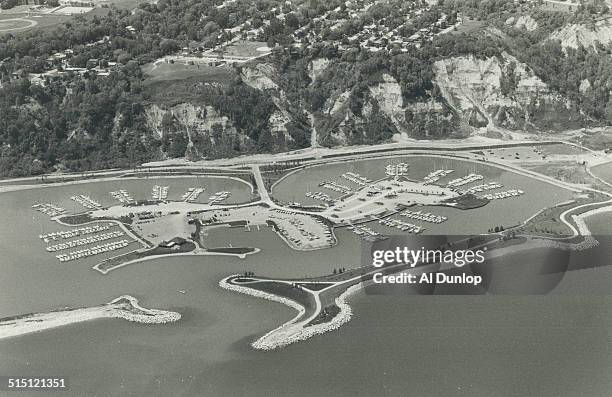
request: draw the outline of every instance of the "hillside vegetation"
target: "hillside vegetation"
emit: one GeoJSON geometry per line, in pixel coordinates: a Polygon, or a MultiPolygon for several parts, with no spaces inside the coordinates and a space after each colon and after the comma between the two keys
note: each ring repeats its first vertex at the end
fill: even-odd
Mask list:
{"type": "Polygon", "coordinates": [[[0,176],[20,176],[60,170],[76,171],[129,166],[148,161],[182,156],[193,160],[260,152],[277,152],[318,145],[329,146],[379,143],[400,137],[421,139],[461,138],[474,134],[504,137],[506,131],[553,133],[567,129],[606,125],[612,123],[610,39],[594,40],[611,24],[605,4],[595,1],[572,12],[549,12],[534,3],[519,3],[496,0],[440,1],[407,25],[386,16],[393,15],[394,1],[373,6],[364,15],[332,30],[324,29],[314,45],[290,45],[292,30],[308,25],[311,16],[333,11],[340,1],[299,3],[299,11],[287,10],[284,19],[273,18],[268,26],[263,24],[257,36],[275,49],[270,55],[241,65],[187,71],[177,68],[184,78],[173,77],[171,66],[156,78],[149,76],[151,62],[195,41],[213,46],[227,39],[227,29],[245,22],[262,20],[273,7],[286,7],[283,2],[270,1],[249,5],[240,1],[229,11],[212,1],[161,0],[156,4],[143,4],[133,12],[112,9],[104,16],[73,19],[69,24],[48,30],[0,36],[0,176]],[[357,32],[369,23],[388,23],[410,36],[444,16],[480,24],[478,29],[464,29],[460,26],[401,50],[390,45],[377,51],[346,42],[345,36],[357,32]],[[55,52],[72,49],[72,64],[84,68],[91,59],[117,64],[108,76],[67,72],[36,85],[29,81],[49,68],[47,59],[55,52]],[[570,32],[584,32],[569,41],[570,32]],[[124,27],[135,26],[137,35],[124,27]]]}

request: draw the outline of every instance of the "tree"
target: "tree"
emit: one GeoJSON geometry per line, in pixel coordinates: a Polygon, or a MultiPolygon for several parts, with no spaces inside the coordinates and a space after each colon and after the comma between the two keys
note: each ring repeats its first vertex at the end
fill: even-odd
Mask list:
{"type": "Polygon", "coordinates": [[[170,144],[168,152],[169,156],[173,158],[184,157],[186,152],[188,143],[188,139],[186,134],[182,132],[177,132],[179,133],[173,134],[170,138],[170,144]]]}
{"type": "Polygon", "coordinates": [[[293,29],[295,29],[299,28],[300,24],[299,20],[296,15],[295,13],[290,13],[285,16],[285,22],[287,26],[293,29]]]}

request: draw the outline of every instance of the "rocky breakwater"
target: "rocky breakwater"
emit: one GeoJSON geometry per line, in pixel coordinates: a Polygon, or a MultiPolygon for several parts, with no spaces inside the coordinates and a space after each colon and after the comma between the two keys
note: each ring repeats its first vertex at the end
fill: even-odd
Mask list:
{"type": "Polygon", "coordinates": [[[181,318],[181,314],[177,312],[167,311],[156,309],[147,309],[140,306],[137,299],[129,295],[123,295],[110,302],[108,305],[113,306],[112,317],[121,318],[129,321],[148,324],[163,324],[177,321],[181,318]]]}
{"type": "Polygon", "coordinates": [[[139,306],[137,299],[129,295],[123,295],[106,304],[90,307],[78,308],[47,312],[13,316],[0,319],[0,339],[14,337],[58,327],[103,318],[121,318],[129,321],[147,324],[163,324],[178,321],[182,316],[176,312],[153,309],[147,309],[139,306]]]}
{"type": "Polygon", "coordinates": [[[290,344],[308,339],[314,336],[335,330],[350,321],[353,313],[351,308],[346,301],[347,298],[350,294],[359,289],[359,284],[350,287],[334,301],[341,311],[328,322],[310,325],[308,321],[292,324],[287,323],[263,336],[252,344],[254,348],[262,350],[272,350],[284,347],[290,344]]]}
{"type": "Polygon", "coordinates": [[[332,319],[325,323],[311,324],[320,314],[320,309],[307,319],[301,319],[305,313],[305,308],[301,305],[293,300],[250,288],[237,285],[232,283],[231,279],[238,276],[234,275],[225,278],[220,281],[219,285],[225,289],[282,303],[297,310],[298,314],[292,319],[284,324],[262,336],[251,344],[253,348],[261,350],[275,350],[289,345],[293,343],[305,340],[317,335],[332,331],[337,329],[348,322],[352,317],[352,309],[346,300],[349,296],[360,288],[360,284],[356,284],[351,286],[335,299],[335,304],[340,310],[332,319]]]}

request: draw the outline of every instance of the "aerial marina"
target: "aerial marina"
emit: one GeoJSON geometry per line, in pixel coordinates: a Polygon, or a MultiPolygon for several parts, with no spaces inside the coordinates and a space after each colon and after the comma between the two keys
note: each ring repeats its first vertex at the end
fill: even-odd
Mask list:
{"type": "MultiPolygon", "coordinates": [[[[265,332],[249,342],[254,349],[275,350],[343,327],[354,318],[348,299],[361,290],[365,272],[356,261],[361,245],[385,242],[399,235],[420,237],[442,233],[485,233],[501,224],[507,230],[519,230],[522,223],[544,208],[554,208],[558,203],[576,206],[605,201],[605,197],[595,196],[588,202],[581,190],[503,168],[480,164],[468,159],[407,155],[406,156],[325,161],[289,168],[280,175],[254,170],[252,176],[244,176],[242,168],[229,177],[148,177],[57,186],[42,198],[33,197],[33,229],[45,255],[39,261],[49,264],[46,271],[56,271],[58,275],[68,272],[91,272],[101,279],[131,277],[170,268],[167,264],[186,262],[214,270],[223,289],[278,301],[305,313],[290,326],[265,332]],[[295,261],[278,265],[279,270],[269,271],[266,264],[280,244],[295,261]],[[326,251],[339,258],[336,268],[323,271],[323,263],[311,263],[312,271],[302,266],[326,251]],[[226,276],[250,269],[257,264],[257,275],[226,276]],[[304,278],[286,279],[273,277],[277,274],[307,274],[304,278]],[[218,261],[228,268],[214,266],[218,261]],[[321,307],[312,306],[319,299],[321,307]],[[534,194],[543,189],[547,194],[534,194]]],[[[173,284],[173,293],[187,297],[196,294],[192,288],[173,284]]],[[[49,324],[62,323],[65,314],[49,312],[49,324]]],[[[85,316],[65,321],[87,321],[85,316]]],[[[572,218],[564,216],[565,221],[572,223],[572,218]]],[[[17,195],[18,191],[1,195],[17,195]]]]}
{"type": "Polygon", "coordinates": [[[209,203],[211,204],[215,204],[223,201],[230,197],[231,193],[232,192],[227,191],[223,191],[221,192],[217,192],[210,196],[209,199],[209,203]]]}
{"type": "Polygon", "coordinates": [[[447,183],[447,186],[452,187],[457,187],[465,185],[474,182],[479,181],[484,179],[485,178],[481,175],[475,174],[471,174],[458,178],[452,180],[447,183]]]}
{"type": "Polygon", "coordinates": [[[78,195],[74,196],[71,196],[70,199],[80,204],[84,207],[88,209],[93,209],[100,208],[102,207],[100,203],[96,201],[85,195],[78,195]]]}
{"type": "MultiPolygon", "coordinates": [[[[225,204],[232,196],[232,191],[211,189],[207,202],[199,202],[199,198],[208,188],[202,185],[184,187],[182,195],[170,196],[171,186],[150,179],[149,191],[153,201],[135,194],[120,186],[109,192],[116,204],[104,204],[92,194],[74,194],[68,197],[87,211],[70,213],[64,208],[52,203],[37,204],[34,209],[48,214],[62,223],[68,222],[75,225],[72,229],[41,234],[40,238],[49,243],[58,239],[67,240],[44,247],[48,252],[65,251],[56,255],[60,262],[74,261],[100,256],[105,262],[107,253],[120,250],[127,259],[133,253],[146,253],[176,238],[196,242],[192,254],[206,253],[206,235],[214,228],[226,225],[247,228],[265,226],[271,228],[285,244],[298,251],[316,250],[335,246],[338,242],[334,232],[335,228],[346,228],[364,241],[379,241],[391,233],[419,234],[437,230],[440,224],[453,224],[448,219],[463,218],[461,213],[488,207],[488,202],[525,196],[525,187],[490,193],[485,193],[511,184],[488,180],[488,173],[476,172],[474,167],[452,159],[453,166],[436,167],[438,160],[432,157],[426,159],[433,162],[422,169],[423,161],[372,160],[379,166],[358,172],[346,170],[335,172],[318,180],[306,177],[301,187],[315,186],[329,191],[305,191],[303,197],[313,200],[312,204],[289,200],[291,206],[283,206],[284,199],[276,194],[284,178],[293,178],[294,172],[289,172],[272,187],[273,198],[253,197],[248,205],[225,204]],[[452,214],[441,214],[411,207],[429,208],[435,206],[456,208],[452,214]],[[83,221],[94,224],[78,226],[83,221]],[[122,230],[108,230],[120,225],[122,230]],[[452,179],[450,175],[463,175],[452,179]]],[[[313,165],[310,169],[298,169],[298,173],[319,169],[320,165],[313,165]]],[[[335,167],[342,166],[342,162],[326,166],[335,167]]]]}
{"type": "Polygon", "coordinates": [[[130,397],[611,397],[612,379],[612,0],[0,0],[0,397],[130,397]]]}
{"type": "Polygon", "coordinates": [[[45,249],[49,252],[53,252],[70,248],[91,244],[97,242],[108,240],[116,237],[120,237],[124,235],[123,231],[115,231],[111,232],[103,233],[97,235],[69,241],[49,246],[45,249]]]}
{"type": "Polygon", "coordinates": [[[78,236],[101,232],[108,230],[113,227],[117,226],[117,224],[113,222],[110,222],[104,225],[100,224],[96,224],[92,226],[87,226],[60,231],[53,232],[42,235],[38,235],[40,239],[47,243],[50,241],[54,241],[58,239],[66,239],[78,236]]]}
{"type": "Polygon", "coordinates": [[[478,193],[484,191],[496,189],[503,187],[503,185],[499,183],[495,182],[489,182],[489,183],[478,185],[472,186],[469,188],[463,191],[462,193],[471,193],[473,194],[478,193]]]}
{"type": "Polygon", "coordinates": [[[119,202],[121,203],[130,204],[134,202],[134,200],[131,196],[126,190],[122,189],[118,191],[116,191],[110,192],[110,195],[119,202]]]}
{"type": "Polygon", "coordinates": [[[495,200],[508,198],[517,197],[524,194],[523,190],[517,189],[510,189],[510,190],[498,192],[490,194],[485,194],[481,197],[483,197],[490,200],[495,200]]]}
{"type": "Polygon", "coordinates": [[[390,218],[386,218],[388,219],[383,219],[379,220],[379,223],[386,226],[391,227],[397,228],[403,232],[418,234],[423,232],[426,229],[411,223],[405,222],[401,220],[390,218]]]}
{"type": "Polygon", "coordinates": [[[199,196],[203,193],[205,189],[200,187],[190,187],[181,197],[184,201],[189,202],[193,202],[197,200],[199,196]]]}
{"type": "MultiPolygon", "coordinates": [[[[56,258],[61,262],[66,262],[80,259],[85,258],[107,252],[111,252],[128,246],[130,242],[126,238],[121,240],[107,243],[96,245],[79,250],[69,252],[56,255],[56,258]]],[[[89,239],[87,243],[89,244],[98,241],[103,241],[106,239],[89,239]]],[[[116,237],[115,235],[110,238],[116,237]]]]}
{"type": "Polygon", "coordinates": [[[441,224],[449,219],[445,216],[438,215],[426,212],[418,211],[413,211],[407,210],[399,214],[409,218],[431,223],[441,224]]]}
{"type": "Polygon", "coordinates": [[[32,208],[51,217],[55,217],[55,216],[64,214],[66,211],[66,209],[62,207],[59,207],[53,204],[49,203],[43,203],[41,204],[34,204],[33,203],[32,208]]]}
{"type": "Polygon", "coordinates": [[[168,192],[169,188],[168,186],[161,186],[155,185],[152,190],[152,196],[154,200],[166,200],[168,196],[168,192]]]}

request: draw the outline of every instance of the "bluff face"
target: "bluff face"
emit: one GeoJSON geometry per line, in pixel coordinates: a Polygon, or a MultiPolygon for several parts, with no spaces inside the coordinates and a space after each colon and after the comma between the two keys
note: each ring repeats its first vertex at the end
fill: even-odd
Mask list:
{"type": "Polygon", "coordinates": [[[546,130],[561,130],[582,125],[584,118],[580,113],[576,105],[561,95],[554,92],[524,64],[508,54],[504,54],[501,58],[495,57],[483,59],[472,57],[455,57],[434,62],[435,84],[439,87],[443,100],[463,122],[474,128],[487,127],[489,131],[501,128],[512,130],[534,131],[539,129],[546,130]]]}
{"type": "Polygon", "coordinates": [[[262,119],[262,133],[269,139],[267,147],[261,148],[261,139],[256,139],[242,129],[224,109],[205,97],[197,103],[151,104],[146,107],[147,126],[162,143],[161,150],[162,156],[184,156],[193,160],[207,157],[259,151],[281,151],[320,145],[329,146],[376,143],[404,138],[431,139],[457,138],[475,134],[483,134],[500,138],[507,136],[504,131],[531,132],[541,130],[559,130],[581,127],[585,121],[576,104],[551,89],[526,65],[505,52],[501,57],[478,58],[474,56],[450,57],[433,61],[432,88],[425,97],[407,99],[402,90],[401,83],[387,71],[383,70],[363,87],[339,87],[325,91],[321,106],[315,109],[299,95],[307,96],[309,89],[319,95],[323,93],[318,87],[325,83],[327,69],[334,66],[334,60],[317,58],[309,62],[307,81],[298,93],[292,92],[292,80],[269,61],[242,67],[236,74],[241,84],[256,92],[271,104],[267,115],[255,115],[262,119]]]}

